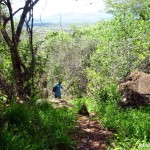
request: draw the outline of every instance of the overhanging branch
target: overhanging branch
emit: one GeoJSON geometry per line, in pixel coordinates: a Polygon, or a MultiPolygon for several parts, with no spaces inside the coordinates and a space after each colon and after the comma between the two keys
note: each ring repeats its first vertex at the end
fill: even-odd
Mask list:
{"type": "Polygon", "coordinates": [[[21,10],[25,8],[23,7],[21,8],[20,8],[13,13],[13,16],[21,10]]]}
{"type": "Polygon", "coordinates": [[[25,4],[24,9],[21,16],[18,26],[16,32],[16,39],[18,43],[19,41],[19,40],[21,33],[23,25],[25,21],[25,19],[27,15],[27,14],[39,0],[35,0],[31,5],[31,0],[27,0],[25,4]]]}

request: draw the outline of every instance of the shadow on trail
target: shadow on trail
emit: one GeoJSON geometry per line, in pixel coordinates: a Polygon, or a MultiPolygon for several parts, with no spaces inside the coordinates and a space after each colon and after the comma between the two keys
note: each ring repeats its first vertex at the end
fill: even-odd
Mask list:
{"type": "MultiPolygon", "coordinates": [[[[77,148],[76,146],[75,150],[105,150],[107,149],[107,145],[112,138],[113,140],[114,135],[113,132],[109,131],[101,126],[99,122],[92,119],[92,117],[86,116],[84,116],[78,115],[77,118],[76,134],[74,135],[74,139],[77,143],[77,148]]],[[[67,107],[74,107],[74,106],[65,100],[59,99],[51,99],[50,101],[53,103],[55,108],[67,107]]]]}
{"type": "Polygon", "coordinates": [[[67,108],[71,107],[75,107],[73,105],[65,100],[61,99],[54,98],[49,101],[52,103],[53,103],[53,107],[56,108],[67,107],[67,108]]]}
{"type": "Polygon", "coordinates": [[[106,145],[109,140],[113,138],[113,134],[112,132],[107,130],[102,127],[101,126],[98,121],[94,121],[87,116],[79,116],[77,122],[77,133],[75,137],[76,141],[77,141],[78,145],[76,149],[77,150],[105,150],[107,149],[107,145],[106,145]]]}

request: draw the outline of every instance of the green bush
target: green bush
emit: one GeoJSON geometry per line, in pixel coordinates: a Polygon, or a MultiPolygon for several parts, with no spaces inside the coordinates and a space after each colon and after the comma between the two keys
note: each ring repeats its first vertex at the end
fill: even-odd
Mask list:
{"type": "MultiPolygon", "coordinates": [[[[125,149],[127,149],[135,147],[135,146],[140,144],[144,141],[146,142],[150,142],[150,131],[149,124],[150,120],[149,115],[149,111],[142,110],[145,109],[145,108],[139,109],[134,109],[128,108],[130,109],[123,110],[118,107],[118,103],[114,101],[115,102],[104,102],[98,103],[98,111],[97,111],[99,115],[98,115],[103,125],[109,129],[113,130],[115,133],[115,139],[116,145],[125,149]],[[139,143],[136,142],[139,141],[139,143]]],[[[148,108],[146,108],[146,109],[150,109],[148,108]]]]}
{"type": "Polygon", "coordinates": [[[22,104],[12,103],[9,107],[1,109],[2,114],[1,114],[0,118],[5,118],[4,124],[2,128],[0,130],[1,133],[0,138],[0,149],[7,150],[27,150],[25,149],[31,150],[52,149],[56,149],[61,146],[70,150],[73,149],[74,143],[72,139],[71,138],[71,133],[73,132],[74,128],[75,121],[75,117],[74,113],[69,110],[64,108],[57,110],[52,107],[50,103],[45,102],[41,104],[37,104],[33,103],[29,105],[27,104],[22,104]]]}
{"type": "Polygon", "coordinates": [[[14,125],[19,126],[27,125],[29,123],[30,119],[30,111],[26,110],[29,109],[25,107],[25,106],[17,104],[18,103],[14,103],[6,109],[6,117],[5,115],[7,122],[8,120],[8,125],[10,126],[14,125]]]}
{"type": "MultiPolygon", "coordinates": [[[[75,99],[73,103],[76,107],[77,112],[83,103],[85,103],[87,107],[89,112],[96,112],[97,116],[97,117],[101,122],[103,126],[114,132],[114,137],[115,135],[114,141],[116,150],[126,150],[130,149],[134,150],[138,149],[140,150],[142,146],[144,150],[148,150],[149,146],[150,138],[150,129],[149,127],[150,123],[150,119],[149,115],[150,107],[142,107],[138,109],[134,109],[130,108],[126,109],[122,109],[118,106],[118,102],[120,95],[117,93],[115,94],[114,90],[111,89],[111,85],[110,87],[106,88],[105,89],[108,96],[106,101],[102,100],[88,99],[90,98],[75,99]],[[145,144],[145,149],[144,147],[145,144]]],[[[111,147],[107,148],[111,150],[111,147]]]]}

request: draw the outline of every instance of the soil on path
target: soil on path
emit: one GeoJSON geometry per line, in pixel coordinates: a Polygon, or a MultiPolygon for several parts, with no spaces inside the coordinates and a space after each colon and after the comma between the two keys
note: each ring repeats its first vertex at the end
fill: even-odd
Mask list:
{"type": "Polygon", "coordinates": [[[78,116],[77,123],[78,124],[77,129],[77,133],[75,138],[77,142],[77,146],[76,150],[105,150],[107,149],[107,145],[109,141],[109,140],[113,138],[113,134],[112,132],[105,129],[101,126],[99,122],[91,119],[90,117],[86,116],[78,116]]]}
{"type": "MultiPolygon", "coordinates": [[[[113,140],[113,132],[109,131],[101,126],[99,122],[95,120],[90,116],[84,116],[78,115],[77,120],[77,131],[75,135],[74,134],[74,139],[77,143],[77,148],[76,146],[75,150],[105,150],[107,149],[107,145],[112,138],[113,140]]],[[[55,108],[66,107],[73,107],[73,105],[68,102],[64,100],[56,99],[54,99],[50,101],[55,104],[55,108]]]]}

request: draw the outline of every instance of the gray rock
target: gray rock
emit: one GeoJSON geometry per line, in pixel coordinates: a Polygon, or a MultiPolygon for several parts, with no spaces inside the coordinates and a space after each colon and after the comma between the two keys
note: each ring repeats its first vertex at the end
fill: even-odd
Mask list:
{"type": "Polygon", "coordinates": [[[150,74],[144,73],[145,72],[133,71],[135,72],[131,72],[126,78],[125,82],[120,84],[119,87],[119,91],[120,91],[122,95],[121,99],[119,103],[120,106],[124,107],[131,106],[136,107],[145,105],[149,105],[150,103],[150,74]]]}

